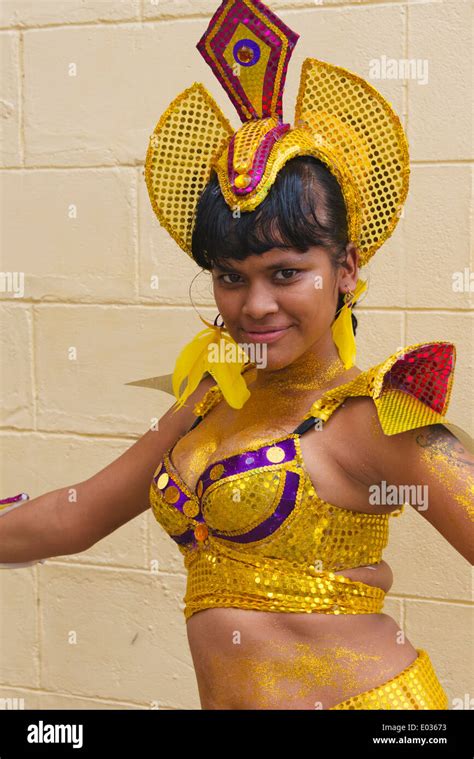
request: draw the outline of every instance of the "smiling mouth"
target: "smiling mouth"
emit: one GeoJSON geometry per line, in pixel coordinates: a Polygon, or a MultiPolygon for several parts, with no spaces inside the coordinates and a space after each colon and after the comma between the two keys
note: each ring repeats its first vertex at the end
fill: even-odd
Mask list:
{"type": "Polygon", "coordinates": [[[251,340],[262,342],[266,340],[270,340],[277,339],[281,335],[282,335],[290,329],[292,325],[287,326],[289,327],[283,327],[278,329],[274,329],[265,331],[258,331],[254,332],[252,331],[242,330],[244,335],[248,336],[251,340]]]}
{"type": "Polygon", "coordinates": [[[289,327],[280,327],[276,328],[271,328],[260,330],[243,330],[249,334],[266,334],[268,333],[282,331],[288,328],[289,327]]]}
{"type": "Polygon", "coordinates": [[[283,326],[254,329],[256,330],[242,328],[242,332],[243,331],[249,334],[266,334],[272,332],[282,331],[288,328],[293,325],[281,325],[283,326]]]}

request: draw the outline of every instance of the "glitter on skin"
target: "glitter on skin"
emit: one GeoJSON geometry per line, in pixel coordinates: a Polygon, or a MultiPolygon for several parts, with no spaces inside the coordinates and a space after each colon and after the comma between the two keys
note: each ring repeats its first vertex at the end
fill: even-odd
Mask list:
{"type": "Polygon", "coordinates": [[[462,463],[453,456],[452,445],[448,440],[438,440],[435,447],[426,448],[421,455],[429,470],[443,485],[447,491],[453,495],[455,500],[462,508],[470,520],[474,522],[474,476],[466,471],[462,463]],[[459,469],[462,469],[463,476],[460,477],[459,469]]]}
{"type": "Polygon", "coordinates": [[[205,425],[197,427],[191,435],[187,435],[177,443],[173,452],[172,463],[193,490],[196,485],[197,478],[217,456],[221,459],[234,454],[236,450],[262,445],[273,437],[281,436],[294,429],[316,399],[315,392],[340,384],[338,378],[346,372],[339,358],[324,364],[310,350],[290,365],[266,374],[265,387],[255,387],[253,383],[259,370],[253,368],[244,374],[252,395],[237,413],[224,403],[219,403],[205,425]]]}
{"type": "MultiPolygon", "coordinates": [[[[382,656],[353,650],[352,648],[336,646],[319,653],[308,643],[269,642],[255,646],[255,651],[250,655],[231,657],[223,655],[212,655],[210,663],[213,673],[213,701],[218,704],[228,704],[232,689],[238,694],[238,699],[249,708],[271,709],[303,708],[302,699],[313,708],[317,708],[314,704],[322,703],[322,708],[328,708],[321,697],[322,691],[329,702],[331,691],[336,691],[338,701],[374,686],[374,676],[367,665],[382,660],[382,656]]],[[[383,680],[391,669],[377,669],[377,679],[383,680]]]]}

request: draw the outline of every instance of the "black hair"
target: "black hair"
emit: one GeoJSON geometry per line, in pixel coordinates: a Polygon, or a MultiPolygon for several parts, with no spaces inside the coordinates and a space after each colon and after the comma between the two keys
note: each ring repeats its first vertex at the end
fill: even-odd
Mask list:
{"type": "MultiPolygon", "coordinates": [[[[214,264],[229,258],[243,260],[251,254],[260,254],[273,248],[290,247],[305,253],[311,246],[321,246],[329,252],[332,265],[335,271],[346,259],[345,249],[349,241],[347,211],[343,195],[337,180],[322,161],[312,156],[304,155],[289,159],[279,172],[266,197],[254,211],[235,214],[225,201],[220,188],[216,172],[212,172],[210,180],[199,198],[192,237],[192,257],[205,270],[212,270],[214,264]]],[[[340,293],[335,314],[344,304],[344,293],[340,293]]],[[[357,326],[357,319],[351,310],[352,325],[355,336],[357,326]]]]}

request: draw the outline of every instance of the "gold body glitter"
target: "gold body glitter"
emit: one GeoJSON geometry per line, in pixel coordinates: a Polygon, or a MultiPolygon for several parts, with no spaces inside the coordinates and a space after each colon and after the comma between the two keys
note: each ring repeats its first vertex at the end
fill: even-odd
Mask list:
{"type": "Polygon", "coordinates": [[[239,450],[247,450],[251,447],[261,445],[272,438],[283,435],[295,426],[295,420],[303,417],[317,392],[337,384],[337,379],[344,375],[354,376],[354,371],[346,372],[339,358],[324,364],[310,350],[289,366],[270,372],[250,367],[244,375],[252,396],[237,413],[225,403],[219,403],[222,399],[218,386],[213,386],[194,410],[197,415],[205,415],[218,405],[209,424],[198,426],[190,437],[185,436],[176,447],[180,462],[178,469],[187,473],[186,480],[193,491],[197,485],[196,478],[218,453],[220,459],[239,450]],[[264,373],[265,381],[260,382],[260,377],[264,373]]]}
{"type": "Polygon", "coordinates": [[[427,432],[421,432],[417,437],[417,443],[424,448],[421,457],[430,472],[445,490],[452,496],[464,515],[468,518],[470,522],[474,522],[474,460],[471,454],[465,450],[462,444],[444,428],[440,429],[436,426],[427,432]]]}
{"type": "Polygon", "coordinates": [[[416,649],[416,659],[395,676],[384,679],[391,670],[380,654],[369,653],[346,646],[336,646],[320,650],[315,645],[304,642],[282,642],[273,641],[252,646],[253,653],[232,655],[211,654],[207,663],[213,683],[212,691],[205,701],[204,708],[217,709],[323,709],[447,709],[447,697],[438,680],[426,651],[416,649]]]}
{"type": "Polygon", "coordinates": [[[353,693],[368,679],[365,669],[368,663],[381,660],[381,656],[358,652],[342,646],[318,652],[314,645],[304,642],[268,642],[251,646],[254,650],[250,656],[240,654],[230,657],[220,654],[210,655],[208,665],[212,673],[214,685],[211,699],[217,704],[235,704],[228,708],[239,708],[238,704],[245,704],[245,708],[267,709],[324,708],[324,695],[335,690],[344,694],[353,693]]]}

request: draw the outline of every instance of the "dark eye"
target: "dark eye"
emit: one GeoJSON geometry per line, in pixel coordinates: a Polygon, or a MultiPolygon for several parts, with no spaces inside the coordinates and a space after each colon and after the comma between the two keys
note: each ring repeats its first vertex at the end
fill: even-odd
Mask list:
{"type": "Polygon", "coordinates": [[[224,280],[224,277],[229,276],[229,277],[236,276],[240,276],[234,272],[230,272],[219,276],[218,279],[224,282],[224,284],[233,284],[236,282],[228,282],[224,280]]]}
{"type": "MultiPolygon", "coordinates": [[[[226,284],[233,284],[236,282],[227,282],[223,277],[230,276],[228,277],[237,276],[241,276],[234,272],[230,272],[219,276],[218,279],[223,281],[225,285],[226,284]]],[[[282,269],[277,271],[277,273],[284,272],[295,272],[296,274],[301,270],[297,269],[282,269]]],[[[288,281],[296,277],[284,277],[278,281],[288,281]]]]}
{"type": "MultiPolygon", "coordinates": [[[[277,271],[277,273],[284,272],[294,272],[298,273],[299,270],[297,269],[282,269],[277,271]]],[[[295,277],[283,277],[283,280],[293,279],[295,277]]]]}

